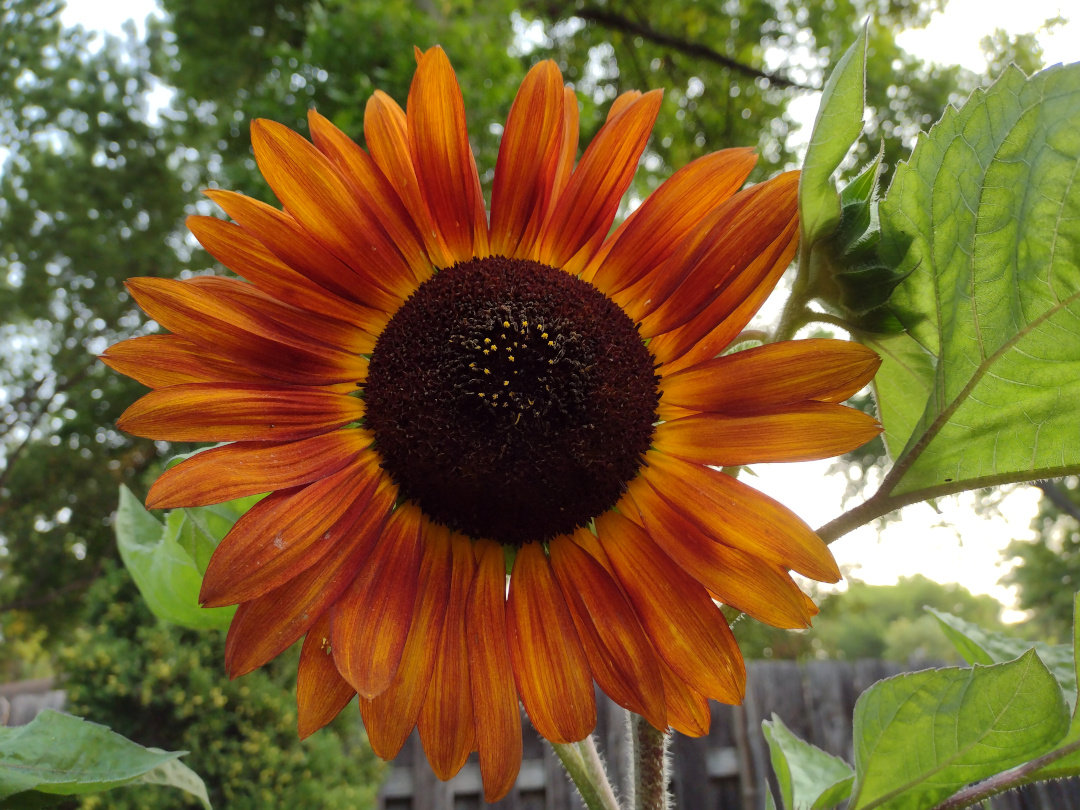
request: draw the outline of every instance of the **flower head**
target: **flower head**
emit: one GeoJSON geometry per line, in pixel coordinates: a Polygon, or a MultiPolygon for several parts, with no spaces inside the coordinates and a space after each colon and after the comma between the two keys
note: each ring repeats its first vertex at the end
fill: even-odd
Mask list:
{"type": "Polygon", "coordinates": [[[416,726],[435,773],[446,780],[477,750],[488,800],[504,796],[516,779],[521,757],[520,699],[537,731],[554,743],[581,740],[595,727],[594,685],[656,726],[701,736],[709,727],[708,699],[741,702],[746,670],[718,601],[778,627],[806,627],[816,610],[788,572],[833,582],[840,574],[825,544],[790,510],[713,467],[828,457],[855,448],[880,431],[873,418],[839,404],[868,381],[879,363],[874,353],[848,342],[803,339],[724,355],[792,260],[797,237],[796,172],[739,191],[756,162],[750,149],[710,153],[676,173],[608,235],[660,107],[660,93],[625,93],[577,164],[577,103],[552,61],[536,65],[522,84],[507,121],[494,178],[489,219],[467,136],[462,95],[443,51],[421,53],[405,112],[380,92],[366,106],[365,151],[314,111],[309,120],[313,143],[274,122],[256,121],[251,128],[256,160],[284,210],[226,191],[207,192],[236,222],[193,216],[188,225],[208,251],[243,278],[135,279],[128,286],[143,310],[172,333],[134,338],[109,348],[104,362],[153,388],[118,423],[130,433],[161,440],[227,442],[169,469],[153,486],[147,503],[156,508],[206,504],[271,492],[236,524],[209,562],[200,599],[208,606],[240,604],[227,639],[226,668],[233,677],[256,669],[305,635],[297,686],[301,735],[328,723],[356,693],[375,753],[391,759],[416,726]]]}

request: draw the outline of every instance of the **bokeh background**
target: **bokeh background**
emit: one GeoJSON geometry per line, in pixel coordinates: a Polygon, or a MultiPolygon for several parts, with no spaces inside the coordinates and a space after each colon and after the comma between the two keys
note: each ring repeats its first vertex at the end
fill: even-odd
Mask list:
{"type": "MultiPolygon", "coordinates": [[[[72,710],[146,745],[193,751],[186,762],[205,778],[216,806],[361,807],[371,802],[382,772],[366,746],[355,709],[306,743],[295,740],[294,654],[232,684],[222,674],[222,634],[183,630],[155,620],[119,563],[112,525],[121,483],[142,497],[168,457],[194,448],[127,437],[113,428],[116,417],[141,393],[141,386],[108,370],[95,356],[118,339],[155,331],[122,288],[128,277],[222,273],[182,226],[185,215],[216,213],[199,190],[217,185],[273,201],[254,164],[248,131],[251,119],[268,116],[306,133],[306,111],[313,106],[362,143],[363,106],[377,87],[404,104],[414,65],[413,47],[442,43],[459,72],[480,176],[489,192],[503,122],[523,73],[538,59],[554,58],[578,93],[584,144],[602,124],[609,103],[623,90],[665,88],[662,111],[623,212],[629,211],[675,169],[713,149],[754,144],[761,156],[753,181],[798,165],[827,70],[870,17],[866,134],[844,167],[853,173],[884,145],[886,176],[948,103],[957,103],[1014,61],[1030,74],[1048,62],[1080,59],[1080,23],[1070,23],[1052,2],[993,3],[935,0],[415,0],[164,0],[159,4],[0,0],[0,682],[50,677],[62,680],[72,710]]],[[[812,631],[789,634],[742,620],[735,626],[748,657],[942,660],[954,655],[923,604],[993,627],[1009,623],[1016,634],[1051,641],[1068,638],[1073,592],[1080,583],[1080,483],[1074,478],[959,496],[913,507],[838,542],[835,550],[849,577],[839,588],[815,593],[823,611],[812,631]]],[[[754,482],[818,526],[872,491],[886,460],[879,441],[842,460],[758,470],[754,482]]],[[[153,788],[135,788],[83,800],[84,807],[183,807],[184,797],[153,788]]]]}

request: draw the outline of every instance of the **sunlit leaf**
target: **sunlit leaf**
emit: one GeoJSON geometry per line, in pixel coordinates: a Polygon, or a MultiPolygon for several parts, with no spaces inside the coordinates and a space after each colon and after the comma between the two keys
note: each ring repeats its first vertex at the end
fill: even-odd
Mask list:
{"type": "Polygon", "coordinates": [[[1080,184],[1080,65],[1054,67],[1028,78],[1012,67],[989,89],[977,91],[958,111],[951,107],[926,137],[921,137],[908,163],[900,165],[880,209],[883,258],[905,276],[889,303],[911,335],[936,360],[932,369],[923,366],[917,382],[898,377],[878,387],[883,400],[896,399],[881,408],[891,447],[904,443],[888,494],[926,497],[967,488],[1059,475],[1080,470],[1080,445],[1074,432],[1080,413],[1080,184]],[[910,413],[921,406],[921,416],[906,438],[910,413]]]}
{"type": "Polygon", "coordinates": [[[100,725],[51,710],[45,710],[26,726],[0,729],[0,808],[10,807],[47,806],[69,795],[94,793],[133,783],[152,783],[179,788],[198,798],[207,810],[210,804],[204,782],[177,759],[187,752],[169,752],[141,746],[100,725]]]}
{"type": "Polygon", "coordinates": [[[904,674],[879,682],[864,693],[857,702],[854,717],[856,782],[848,808],[857,810],[880,807],[892,810],[920,810],[931,807],[961,788],[1047,752],[1063,737],[1069,725],[1068,711],[1058,683],[1033,650],[1012,662],[969,668],[949,668],[904,674]]]}
{"type": "Polygon", "coordinates": [[[833,807],[848,798],[854,778],[854,771],[846,762],[804,741],[792,733],[774,712],[771,721],[763,721],[762,730],[769,745],[772,764],[781,790],[781,797],[785,810],[822,810],[833,807]]]}

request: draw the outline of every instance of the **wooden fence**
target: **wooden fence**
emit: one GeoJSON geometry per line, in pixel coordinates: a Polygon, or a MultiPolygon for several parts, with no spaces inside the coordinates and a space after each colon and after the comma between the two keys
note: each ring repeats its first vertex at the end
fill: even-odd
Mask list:
{"type": "MultiPolygon", "coordinates": [[[[709,735],[698,740],[676,734],[672,743],[672,792],[677,810],[763,810],[767,785],[780,800],[760,722],[776,713],[796,735],[852,763],[852,710],[860,693],[877,681],[913,668],[879,660],[863,660],[854,662],[830,661],[799,663],[788,661],[749,662],[746,704],[735,708],[712,703],[712,725],[709,735]]],[[[431,773],[415,733],[391,767],[379,795],[379,810],[479,810],[485,806],[505,810],[583,810],[581,803],[548,745],[544,745],[525,720],[524,759],[516,786],[506,798],[494,805],[484,805],[478,764],[474,753],[459,774],[448,783],[438,782],[431,773]]],[[[625,711],[598,693],[597,742],[619,794],[626,795],[629,759],[625,711]]],[[[1039,784],[991,800],[991,810],[1080,810],[1080,785],[1076,779],[1039,784]]]]}

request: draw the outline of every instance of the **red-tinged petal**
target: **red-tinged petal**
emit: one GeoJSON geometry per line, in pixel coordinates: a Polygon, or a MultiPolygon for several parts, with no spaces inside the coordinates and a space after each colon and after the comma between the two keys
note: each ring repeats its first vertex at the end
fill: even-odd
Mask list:
{"type": "Polygon", "coordinates": [[[406,504],[397,509],[388,522],[382,538],[359,575],[331,609],[331,621],[334,658],[340,672],[365,699],[382,693],[393,680],[398,668],[412,621],[416,598],[422,549],[420,538],[421,513],[414,505],[406,504]]]}
{"type": "Polygon", "coordinates": [[[199,599],[204,606],[214,607],[250,601],[279,587],[330,555],[343,538],[350,535],[357,520],[368,512],[383,513],[391,507],[396,493],[378,466],[379,458],[370,450],[365,456],[334,474],[302,488],[279,491],[262,500],[241,517],[214,551],[204,576],[199,599]]]}
{"type": "Polygon", "coordinates": [[[461,768],[476,744],[466,629],[466,607],[476,567],[471,541],[462,534],[454,534],[451,540],[452,548],[453,572],[447,607],[430,684],[417,723],[418,732],[429,763],[438,778],[445,781],[453,777],[461,768]]]}
{"type": "Polygon", "coordinates": [[[807,461],[837,456],[861,446],[881,433],[882,427],[873,417],[854,408],[826,402],[806,402],[784,406],[772,412],[738,415],[708,413],[685,417],[658,425],[652,444],[657,450],[686,460],[714,466],[736,466],[754,463],[807,461]]]}
{"type": "Polygon", "coordinates": [[[370,699],[360,698],[360,709],[372,750],[385,761],[396,757],[416,724],[428,690],[435,664],[450,592],[453,571],[449,530],[425,520],[421,526],[423,549],[414,615],[398,669],[389,687],[380,694],[370,699]]]}
{"type": "Polygon", "coordinates": [[[282,325],[264,315],[224,300],[202,288],[184,281],[153,278],[138,278],[127,281],[125,285],[142,309],[162,326],[209,351],[218,353],[268,378],[303,385],[321,385],[361,380],[366,376],[367,361],[362,357],[319,344],[301,336],[294,329],[282,325]]]}
{"type": "Polygon", "coordinates": [[[432,264],[422,243],[422,238],[415,222],[402,201],[397,191],[374,160],[348,136],[312,108],[308,113],[309,126],[313,141],[318,149],[329,158],[357,192],[359,205],[375,217],[403,256],[417,283],[421,283],[432,275],[432,264]]]}
{"type": "Polygon", "coordinates": [[[584,648],[595,680],[608,696],[618,704],[644,717],[655,727],[662,730],[667,727],[663,684],[654,649],[641,627],[632,607],[617,584],[598,562],[565,535],[552,540],[549,547],[551,563],[584,648]]]}
{"type": "Polygon", "coordinates": [[[663,367],[663,374],[672,373],[717,356],[738,336],[768,297],[790,264],[796,252],[799,226],[797,219],[748,267],[735,277],[721,293],[699,314],[688,323],[671,332],[659,336],[650,341],[650,349],[663,367]]]}
{"type": "Polygon", "coordinates": [[[809,400],[830,400],[858,390],[872,378],[881,361],[877,354],[862,345],[850,341],[822,339],[780,341],[703,362],[679,372],[665,375],[660,382],[663,403],[699,411],[735,414],[757,411],[809,400]]]}
{"type": "MultiPolygon", "coordinates": [[[[551,216],[558,200],[568,186],[576,162],[580,132],[578,100],[575,91],[570,87],[563,87],[563,126],[560,147],[560,153],[545,221],[551,216]]],[[[535,259],[538,255],[539,245],[534,245],[534,254],[525,258],[535,259]]]]}
{"type": "Polygon", "coordinates": [[[215,276],[197,276],[183,282],[237,308],[247,317],[268,330],[273,330],[274,326],[308,351],[327,351],[322,347],[316,348],[312,342],[317,341],[329,349],[329,356],[368,354],[374,349],[376,334],[357,328],[354,324],[337,319],[324,313],[317,313],[281,302],[251,284],[240,280],[215,276]]]}
{"type": "Polygon", "coordinates": [[[820,581],[837,582],[841,574],[828,547],[800,518],[774,500],[730,476],[708,467],[684,461],[656,451],[650,451],[646,457],[647,466],[643,468],[643,476],[663,498],[688,520],[709,536],[725,544],[820,581]]]}
{"type": "Polygon", "coordinates": [[[741,703],[745,686],[745,671],[737,645],[725,619],[704,588],[660,549],[647,532],[625,517],[615,512],[609,512],[596,519],[598,536],[644,628],[659,654],[684,681],[707,697],[729,703],[741,703]]]}
{"type": "Polygon", "coordinates": [[[709,733],[711,722],[711,713],[707,698],[689,686],[661,659],[659,663],[661,668],[665,692],[667,709],[667,723],[675,730],[689,737],[702,737],[709,733]]]}
{"type": "Polygon", "coordinates": [[[486,801],[495,802],[504,797],[515,784],[521,765],[523,744],[520,713],[507,640],[505,560],[502,545],[482,540],[476,542],[477,570],[467,604],[466,621],[471,690],[475,720],[476,740],[486,801]]]}
{"type": "Polygon", "coordinates": [[[307,633],[302,647],[297,674],[298,731],[300,739],[304,739],[330,723],[357,693],[340,675],[334,665],[330,645],[329,614],[325,611],[307,633]]]}
{"type": "Polygon", "coordinates": [[[335,473],[359,457],[371,443],[372,435],[363,430],[345,429],[304,440],[286,443],[259,442],[230,444],[200,452],[163,473],[152,485],[146,501],[148,508],[155,509],[205,505],[219,503],[247,496],[307,485],[335,473]]]}
{"type": "Polygon", "coordinates": [[[606,235],[615,216],[620,200],[629,186],[659,110],[662,95],[660,91],[651,91],[635,102],[623,113],[604,126],[590,144],[555,205],[544,227],[540,242],[539,262],[561,268],[598,234],[606,235]]]}
{"type": "Polygon", "coordinates": [[[311,281],[346,300],[389,313],[394,313],[404,299],[396,295],[371,282],[367,276],[361,276],[303,228],[291,215],[259,201],[233,192],[218,190],[208,190],[203,193],[218,205],[247,232],[261,243],[283,262],[311,281]]]}
{"type": "Polygon", "coordinates": [[[705,242],[677,287],[668,294],[662,278],[650,293],[653,302],[648,315],[640,322],[643,336],[651,337],[670,331],[685,324],[709,306],[744,269],[752,265],[797,218],[798,172],[789,172],[742,192],[718,208],[719,221],[710,228],[705,242]]]}
{"type": "Polygon", "coordinates": [[[448,251],[441,237],[433,227],[419,187],[412,161],[407,130],[407,116],[398,104],[386,94],[377,90],[368,101],[365,109],[364,124],[365,139],[371,155],[386,177],[393,184],[419,230],[432,262],[438,266],[444,267],[454,263],[447,259],[448,251]]]}
{"type": "Polygon", "coordinates": [[[722,544],[701,532],[666,501],[641,477],[631,483],[628,492],[648,532],[671,558],[709,590],[719,601],[732,606],[769,625],[789,629],[802,629],[809,626],[811,615],[807,612],[802,593],[786,571],[755,556],[722,544]]]}
{"type": "Polygon", "coordinates": [[[621,291],[644,277],[655,268],[659,267],[675,252],[676,248],[711,212],[739,189],[756,163],[756,155],[753,149],[729,149],[707,155],[683,167],[648,197],[642,205],[612,235],[608,241],[611,246],[601,263],[594,262],[582,277],[609,295],[621,291]]]}
{"type": "Polygon", "coordinates": [[[609,122],[630,107],[631,105],[642,97],[642,92],[638,90],[630,90],[619,95],[612,103],[610,107],[605,122],[609,122]]]}
{"type": "Polygon", "coordinates": [[[342,427],[361,418],[364,412],[362,400],[317,388],[297,386],[241,384],[195,383],[174,386],[150,392],[130,406],[117,421],[117,427],[134,435],[166,441],[189,442],[221,442],[253,440],[290,441],[308,438],[342,427]]]}
{"type": "Polygon", "coordinates": [[[511,578],[507,608],[509,651],[519,695],[534,727],[540,735],[551,742],[566,743],[581,741],[594,729],[596,721],[596,708],[590,668],[575,629],[572,617],[540,544],[533,542],[522,547],[517,553],[511,578]]]}
{"type": "Polygon", "coordinates": [[[206,250],[222,264],[278,300],[309,312],[317,313],[351,324],[372,335],[378,335],[389,320],[387,313],[354,303],[329,291],[284,263],[253,236],[240,226],[215,217],[191,216],[186,221],[187,226],[206,250]]]}
{"type": "Polygon", "coordinates": [[[452,66],[441,48],[435,47],[422,54],[410,89],[407,107],[408,133],[411,155],[421,193],[434,228],[438,231],[449,252],[448,260],[463,261],[489,254],[485,204],[473,160],[466,124],[464,101],[452,66]]]}
{"type": "Polygon", "coordinates": [[[113,345],[99,358],[109,367],[151,388],[161,388],[190,383],[213,382],[257,382],[265,380],[261,375],[205,350],[178,335],[156,334],[132,338],[113,345]]]}
{"type": "Polygon", "coordinates": [[[252,121],[251,134],[255,157],[263,176],[285,208],[304,229],[363,279],[402,299],[406,298],[417,286],[403,255],[367,205],[360,201],[330,160],[306,139],[281,124],[263,119],[252,121]]]}
{"type": "Polygon", "coordinates": [[[579,528],[570,536],[574,543],[580,547],[603,566],[615,583],[619,584],[615,569],[595,534],[587,529],[579,528]]]}
{"type": "Polygon", "coordinates": [[[546,60],[534,66],[523,81],[509,114],[502,139],[495,173],[491,209],[491,251],[496,255],[527,258],[531,256],[548,208],[561,151],[563,130],[563,87],[561,74],[554,61],[546,60]]]}
{"type": "Polygon", "coordinates": [[[284,585],[263,596],[240,605],[231,623],[226,641],[225,658],[226,671],[231,679],[253,671],[281,653],[307,632],[357,576],[383,532],[388,514],[369,510],[354,526],[353,531],[340,542],[330,557],[284,585]]]}

